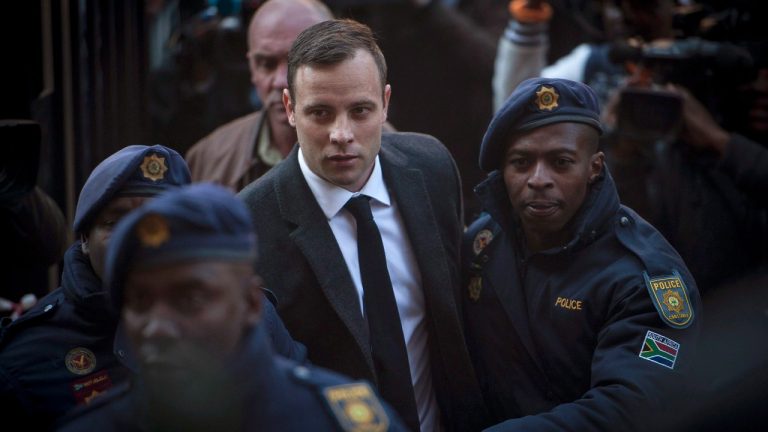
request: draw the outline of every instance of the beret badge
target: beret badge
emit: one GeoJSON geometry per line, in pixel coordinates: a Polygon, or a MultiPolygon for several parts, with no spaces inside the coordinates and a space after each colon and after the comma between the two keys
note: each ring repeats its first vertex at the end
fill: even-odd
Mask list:
{"type": "Polygon", "coordinates": [[[161,216],[157,214],[148,214],[136,225],[136,233],[140,241],[143,246],[157,248],[168,240],[170,236],[170,231],[167,221],[161,216]]]}
{"type": "Polygon", "coordinates": [[[553,87],[543,85],[535,92],[536,96],[536,103],[539,110],[551,111],[558,107],[558,100],[559,96],[557,92],[553,87]]]}
{"type": "Polygon", "coordinates": [[[154,181],[162,180],[168,168],[165,163],[165,158],[156,154],[153,154],[145,157],[140,167],[142,174],[146,179],[154,181]]]}

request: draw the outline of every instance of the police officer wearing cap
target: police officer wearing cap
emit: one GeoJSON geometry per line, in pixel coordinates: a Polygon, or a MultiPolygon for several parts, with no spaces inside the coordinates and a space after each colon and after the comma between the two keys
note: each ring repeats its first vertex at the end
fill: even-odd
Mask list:
{"type": "MultiPolygon", "coordinates": [[[[77,405],[87,404],[100,394],[127,379],[130,370],[135,367],[119,331],[116,339],[117,317],[109,313],[102,284],[106,249],[115,223],[126,214],[160,192],[190,182],[189,170],[182,157],[175,151],[163,146],[132,145],[124,148],[107,158],[95,168],[83,186],[76,209],[74,231],[81,237],[65,253],[61,286],[45,297],[13,323],[4,322],[0,333],[0,409],[3,413],[2,421],[39,430],[49,429],[53,422],[77,405]]],[[[302,346],[294,344],[272,307],[268,305],[266,309],[279,345],[287,355],[305,356],[302,346]]]]}
{"type": "Polygon", "coordinates": [[[656,230],[633,211],[621,204],[597,140],[602,130],[597,99],[589,86],[568,80],[537,78],[522,82],[492,120],[481,144],[480,167],[491,175],[475,189],[486,211],[466,232],[463,247],[463,301],[468,342],[491,416],[489,424],[493,430],[579,431],[664,429],[663,418],[672,414],[687,384],[685,376],[693,363],[701,318],[701,303],[697,287],[682,259],[656,230]]]}
{"type": "Polygon", "coordinates": [[[82,410],[62,430],[248,430],[271,431],[404,430],[400,423],[382,403],[367,383],[350,381],[330,372],[297,364],[273,355],[261,317],[264,298],[260,289],[261,280],[253,271],[256,240],[248,210],[233,193],[219,186],[204,183],[169,191],[126,217],[116,226],[107,255],[106,276],[108,293],[114,310],[122,310],[122,323],[140,364],[139,374],[132,388],[123,387],[82,410]]]}

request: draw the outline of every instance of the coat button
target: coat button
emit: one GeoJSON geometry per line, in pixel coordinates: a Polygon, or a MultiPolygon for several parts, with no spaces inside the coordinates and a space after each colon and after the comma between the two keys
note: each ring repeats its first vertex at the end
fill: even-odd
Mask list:
{"type": "Polygon", "coordinates": [[[125,351],[121,349],[119,350],[118,351],[118,356],[122,358],[125,357],[125,351]]]}
{"type": "Polygon", "coordinates": [[[620,220],[620,222],[621,226],[625,227],[629,225],[630,221],[629,220],[626,216],[622,216],[620,220]]]}
{"type": "Polygon", "coordinates": [[[310,370],[303,366],[298,366],[296,367],[295,367],[293,372],[294,372],[295,377],[304,380],[308,379],[310,375],[310,370]]]}

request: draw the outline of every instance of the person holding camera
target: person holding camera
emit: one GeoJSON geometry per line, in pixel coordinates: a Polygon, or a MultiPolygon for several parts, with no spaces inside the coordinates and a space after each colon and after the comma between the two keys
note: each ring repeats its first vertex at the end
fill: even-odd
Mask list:
{"type": "Polygon", "coordinates": [[[765,199],[759,188],[766,183],[765,148],[739,134],[726,131],[715,119],[721,119],[731,112],[744,112],[745,103],[725,105],[729,101],[740,101],[758,92],[740,90],[737,83],[746,82],[754,71],[751,55],[739,46],[693,38],[675,40],[673,24],[674,2],[670,0],[623,1],[621,10],[609,9],[604,16],[624,16],[629,26],[613,33],[623,36],[635,35],[642,43],[637,46],[612,43],[582,44],[552,65],[546,65],[547,26],[553,10],[546,1],[514,0],[509,4],[513,19],[499,45],[494,86],[497,104],[502,103],[512,88],[525,78],[536,76],[566,78],[586,83],[593,87],[605,106],[603,113],[607,132],[602,141],[607,159],[612,162],[618,191],[624,201],[660,230],[686,261],[702,292],[706,293],[768,263],[765,245],[768,240],[765,199]],[[731,86],[712,86],[706,73],[690,69],[691,65],[698,65],[731,86]],[[683,81],[693,90],[666,84],[683,81]],[[708,101],[707,109],[696,97],[708,101]],[[705,93],[714,88],[718,94],[705,93]]]}

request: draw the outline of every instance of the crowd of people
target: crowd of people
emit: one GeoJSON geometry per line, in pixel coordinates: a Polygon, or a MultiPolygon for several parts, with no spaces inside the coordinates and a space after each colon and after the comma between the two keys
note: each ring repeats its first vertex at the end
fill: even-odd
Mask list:
{"type": "MultiPolygon", "coordinates": [[[[23,281],[13,277],[12,310],[0,326],[0,403],[5,421],[39,430],[512,431],[642,431],[759,430],[766,419],[768,353],[763,346],[768,228],[768,152],[762,140],[768,130],[768,78],[750,52],[722,44],[716,47],[739,61],[749,57],[754,74],[734,91],[750,93],[745,121],[738,121],[694,86],[661,82],[659,60],[681,53],[704,62],[705,43],[673,40],[672,0],[602,2],[605,18],[618,11],[625,20],[612,37],[637,36],[627,45],[606,42],[583,44],[548,66],[549,24],[558,8],[544,0],[512,0],[488,85],[494,103],[482,139],[459,151],[422,131],[405,129],[388,115],[399,90],[390,83],[387,59],[368,24],[338,17],[320,0],[268,0],[257,8],[248,25],[246,59],[261,109],[221,125],[182,154],[167,145],[132,145],[115,152],[94,169],[79,194],[72,229],[78,239],[64,252],[60,287],[22,307],[23,281]],[[483,176],[465,175],[466,154],[478,155],[471,163],[483,176]]],[[[61,232],[61,214],[26,210],[18,203],[45,202],[28,178],[21,187],[5,178],[0,198],[17,242],[37,251],[52,231],[61,232]]],[[[456,14],[442,1],[413,1],[408,4],[426,21],[429,14],[456,14]]],[[[22,256],[45,272],[61,238],[44,255],[22,256]]],[[[36,130],[30,124],[1,124],[0,133],[36,130]]]]}

